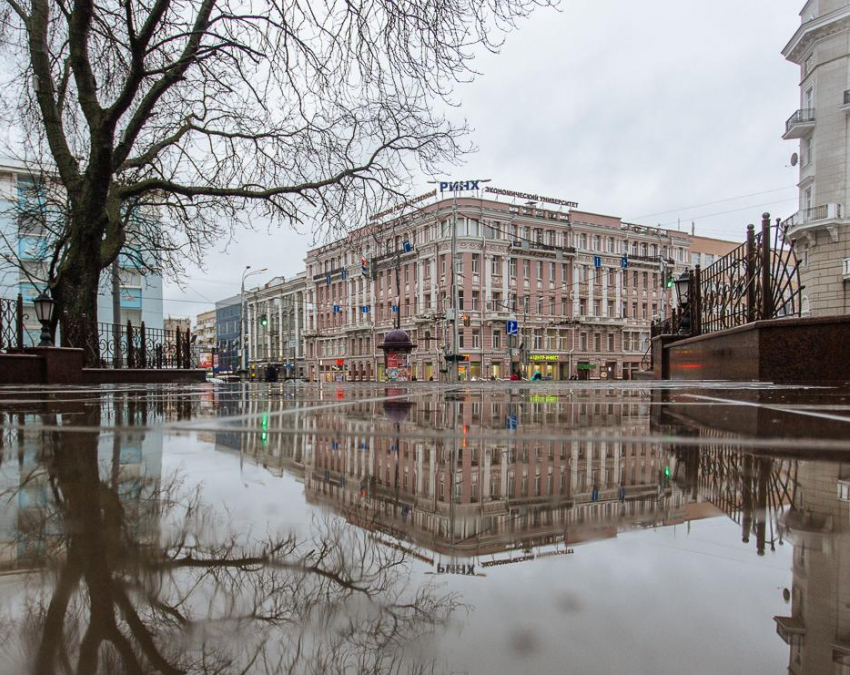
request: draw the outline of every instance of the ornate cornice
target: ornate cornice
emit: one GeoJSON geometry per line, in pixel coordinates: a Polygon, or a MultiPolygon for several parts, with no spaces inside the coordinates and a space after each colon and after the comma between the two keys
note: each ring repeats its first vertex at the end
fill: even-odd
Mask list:
{"type": "Polygon", "coordinates": [[[850,6],[834,11],[802,24],[782,51],[783,56],[789,61],[800,64],[803,57],[813,42],[841,32],[850,29],[850,6]]]}

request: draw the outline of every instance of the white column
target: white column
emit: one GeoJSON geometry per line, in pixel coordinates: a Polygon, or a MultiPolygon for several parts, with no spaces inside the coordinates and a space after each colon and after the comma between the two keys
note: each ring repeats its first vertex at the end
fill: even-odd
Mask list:
{"type": "Polygon", "coordinates": [[[417,253],[417,259],[415,263],[417,272],[415,281],[416,285],[416,291],[418,299],[418,309],[420,313],[424,313],[424,267],[429,263],[420,261],[417,253]]]}
{"type": "Polygon", "coordinates": [[[436,473],[437,468],[436,463],[436,448],[432,446],[429,450],[429,496],[434,499],[435,495],[436,473]]]}
{"type": "Polygon", "coordinates": [[[608,290],[608,269],[603,267],[599,269],[602,274],[602,293],[601,310],[602,316],[608,316],[607,310],[608,290]]]}
{"type": "Polygon", "coordinates": [[[615,316],[622,317],[622,279],[624,272],[623,270],[619,270],[616,275],[616,307],[615,316]]]}
{"type": "Polygon", "coordinates": [[[482,448],[482,450],[485,454],[484,459],[483,484],[481,492],[482,492],[482,499],[490,500],[491,474],[491,452],[499,452],[499,449],[492,449],[482,448]]]}
{"type": "Polygon", "coordinates": [[[248,358],[246,363],[250,363],[250,360],[255,356],[254,333],[253,318],[255,314],[255,309],[252,304],[248,304],[247,307],[247,318],[246,316],[248,332],[247,344],[248,348],[248,358]]]}
{"type": "Polygon", "coordinates": [[[580,313],[580,304],[579,299],[580,289],[578,267],[576,264],[571,264],[571,269],[573,288],[573,316],[578,317],[580,313]]]}

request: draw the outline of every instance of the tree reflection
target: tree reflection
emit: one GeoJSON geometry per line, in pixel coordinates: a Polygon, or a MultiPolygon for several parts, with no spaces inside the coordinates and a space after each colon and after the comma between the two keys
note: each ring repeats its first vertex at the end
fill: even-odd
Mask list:
{"type": "MultiPolygon", "coordinates": [[[[330,517],[313,520],[307,537],[267,535],[261,539],[236,530],[231,520],[208,505],[200,489],[190,489],[174,478],[164,484],[120,466],[122,440],[116,435],[111,458],[104,462],[103,440],[97,432],[64,433],[45,443],[40,465],[47,476],[47,498],[38,510],[42,522],[27,531],[52,534],[41,577],[31,576],[22,606],[14,611],[14,628],[29,671],[41,675],[56,673],[212,673],[347,672],[367,673],[432,672],[435,663],[424,655],[428,636],[447,621],[458,605],[457,598],[430,585],[410,584],[411,568],[401,551],[380,546],[368,534],[330,517]]],[[[92,426],[97,426],[99,411],[92,409],[92,426]]],[[[7,639],[6,652],[15,649],[7,639]]]]}

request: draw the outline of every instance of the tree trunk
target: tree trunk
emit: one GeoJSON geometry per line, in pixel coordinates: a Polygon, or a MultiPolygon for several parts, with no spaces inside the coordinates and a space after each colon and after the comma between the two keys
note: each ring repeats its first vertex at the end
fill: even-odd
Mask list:
{"type": "Polygon", "coordinates": [[[82,251],[82,247],[72,247],[62,266],[52,289],[52,294],[57,304],[58,319],[61,330],[63,346],[85,349],[85,363],[90,366],[98,365],[100,354],[98,328],[98,291],[101,271],[99,249],[85,254],[74,252],[82,251]]]}

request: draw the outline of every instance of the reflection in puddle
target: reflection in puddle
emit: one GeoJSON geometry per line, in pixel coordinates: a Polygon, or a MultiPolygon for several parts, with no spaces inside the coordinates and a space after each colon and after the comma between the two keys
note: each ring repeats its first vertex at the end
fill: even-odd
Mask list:
{"type": "MultiPolygon", "coordinates": [[[[658,401],[647,389],[612,388],[544,394],[502,389],[450,393],[344,389],[315,398],[282,390],[208,389],[190,396],[140,391],[38,399],[6,407],[0,480],[0,671],[41,673],[442,672],[514,672],[518,663],[544,671],[571,650],[580,665],[583,648],[598,651],[604,637],[552,639],[536,621],[543,608],[520,600],[503,622],[495,608],[508,597],[549,589],[550,622],[593,625],[602,605],[621,602],[598,584],[589,597],[581,581],[594,579],[585,561],[601,572],[631,558],[633,578],[663,589],[661,557],[707,615],[732,600],[699,594],[717,566],[701,557],[759,566],[793,546],[787,584],[759,584],[728,577],[730,592],[758,597],[759,621],[741,617],[726,629],[751,635],[760,648],[734,655],[741,672],[761,672],[765,652],[795,673],[850,673],[850,599],[844,577],[850,474],[847,464],[747,452],[738,435],[705,422],[704,409],[689,419],[677,401],[658,401]],[[232,515],[242,502],[278,499],[297,508],[268,509],[264,518],[246,524],[232,515]],[[206,481],[233,479],[241,491],[224,496],[206,481]],[[701,534],[684,544],[652,534],[678,532],[701,534]],[[502,640],[488,651],[482,626],[502,640]],[[269,481],[239,477],[252,466],[269,481]],[[341,408],[315,407],[327,398],[346,402],[341,408]],[[763,627],[774,613],[776,631],[787,646],[763,627]],[[183,456],[186,466],[164,457],[183,456]]],[[[683,653],[704,645],[723,651],[701,631],[689,632],[660,606],[642,612],[679,635],[683,653]]],[[[678,672],[673,653],[658,663],[649,653],[639,671],[678,672]]],[[[653,621],[629,628],[660,649],[668,640],[642,633],[653,621]]],[[[692,672],[721,672],[729,667],[708,659],[692,672]]],[[[617,672],[610,664],[580,667],[579,672],[617,672]]]]}

